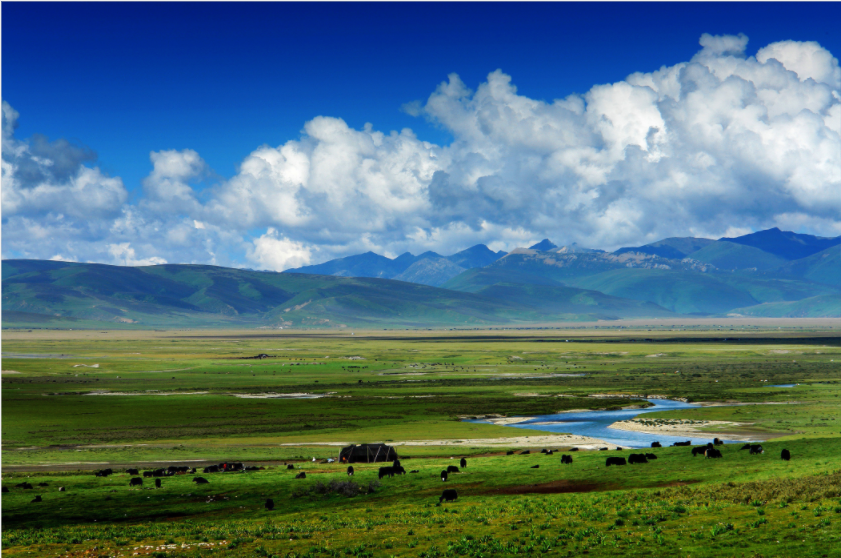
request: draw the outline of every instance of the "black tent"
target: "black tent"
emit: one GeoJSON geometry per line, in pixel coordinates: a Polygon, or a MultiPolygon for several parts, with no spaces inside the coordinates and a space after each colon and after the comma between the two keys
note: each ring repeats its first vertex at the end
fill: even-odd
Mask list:
{"type": "Polygon", "coordinates": [[[345,463],[353,463],[357,462],[366,463],[393,461],[399,457],[393,447],[383,444],[362,444],[360,445],[353,445],[343,448],[340,453],[339,458],[340,462],[345,463]]]}

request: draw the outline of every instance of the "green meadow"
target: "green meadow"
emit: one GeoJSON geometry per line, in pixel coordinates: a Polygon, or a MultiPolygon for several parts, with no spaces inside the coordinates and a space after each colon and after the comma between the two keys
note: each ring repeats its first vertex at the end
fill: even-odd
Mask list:
{"type": "Polygon", "coordinates": [[[2,488],[2,547],[7,556],[503,556],[513,554],[576,556],[836,556],[841,550],[841,339],[838,328],[786,322],[750,326],[723,322],[719,325],[525,329],[345,331],[261,330],[201,331],[3,330],[2,396],[2,488]],[[462,420],[466,418],[532,416],[584,409],[615,409],[647,403],[632,399],[648,395],[684,399],[704,406],[643,415],[646,425],[694,424],[704,435],[763,440],[764,454],[751,455],[738,444],[722,445],[723,459],[694,458],[686,447],[646,449],[658,457],[646,464],[605,467],[605,457],[626,456],[632,451],[572,450],[569,444],[537,438],[550,433],[462,420]],[[408,474],[378,480],[378,464],[355,464],[355,476],[347,477],[344,465],[324,462],[337,456],[342,443],[393,443],[408,474]],[[199,466],[199,474],[163,477],[160,490],[146,477],[141,487],[129,487],[127,468],[153,469],[171,464],[199,466]],[[261,468],[250,472],[201,474],[203,465],[236,460],[261,468]],[[439,472],[466,456],[469,465],[442,484],[439,472]],[[458,500],[437,505],[443,488],[457,489],[458,500]],[[112,476],[94,477],[94,470],[114,468],[112,476]],[[561,465],[561,454],[573,455],[573,465],[561,465]],[[791,462],[779,459],[783,447],[791,452],[791,462]],[[207,477],[209,484],[195,485],[193,476],[207,477]],[[267,497],[276,503],[272,512],[263,507],[267,497]]]}

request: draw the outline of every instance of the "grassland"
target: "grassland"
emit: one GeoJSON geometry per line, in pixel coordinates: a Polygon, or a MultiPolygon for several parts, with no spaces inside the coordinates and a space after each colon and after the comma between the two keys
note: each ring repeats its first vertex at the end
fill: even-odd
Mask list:
{"type": "Polygon", "coordinates": [[[833,556],[841,540],[841,341],[837,327],[704,327],[599,328],[555,330],[288,332],[249,330],[225,331],[3,331],[2,484],[3,555],[12,556],[489,556],[515,554],[670,556],[833,556]],[[459,420],[473,415],[531,416],[575,409],[619,408],[629,404],[628,395],[653,395],[726,405],[647,414],[645,419],[726,421],[711,432],[742,433],[766,439],[764,455],[751,455],[728,444],[720,461],[692,457],[687,448],[661,448],[651,464],[605,468],[605,452],[578,451],[573,466],[561,465],[559,454],[506,455],[506,450],[542,447],[529,441],[490,446],[478,442],[541,433],[459,420]],[[420,472],[378,481],[374,465],[357,465],[353,479],[362,493],[349,497],[330,492],[329,482],[347,480],[343,466],[321,462],[338,454],[337,442],[397,443],[405,469],[420,472]],[[211,484],[196,486],[188,475],[163,478],[163,488],[128,488],[127,466],[156,467],[171,463],[200,465],[232,459],[266,467],[249,473],[204,475],[211,484]],[[459,501],[436,506],[442,485],[437,472],[463,455],[470,465],[443,486],[459,490],[459,501]],[[109,466],[119,471],[109,478],[94,477],[91,471],[109,466]],[[778,459],[782,447],[793,453],[790,463],[778,459]],[[275,500],[274,512],[262,508],[267,497],[275,500]],[[25,480],[36,487],[30,491],[14,487],[25,480]],[[796,383],[792,389],[767,386],[796,383]]]}

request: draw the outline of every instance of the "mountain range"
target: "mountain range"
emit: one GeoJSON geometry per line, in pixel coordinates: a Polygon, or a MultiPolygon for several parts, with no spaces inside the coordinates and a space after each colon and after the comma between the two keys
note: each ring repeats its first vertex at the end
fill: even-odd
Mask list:
{"type": "Polygon", "coordinates": [[[166,265],[130,267],[33,260],[4,260],[2,264],[3,327],[165,327],[356,327],[505,324],[681,316],[841,317],[841,237],[825,238],[772,229],[734,238],[669,238],[642,246],[626,247],[610,252],[573,245],[560,247],[548,240],[506,254],[478,245],[447,257],[430,251],[416,256],[406,253],[393,259],[370,252],[279,273],[196,265],[166,265]]]}

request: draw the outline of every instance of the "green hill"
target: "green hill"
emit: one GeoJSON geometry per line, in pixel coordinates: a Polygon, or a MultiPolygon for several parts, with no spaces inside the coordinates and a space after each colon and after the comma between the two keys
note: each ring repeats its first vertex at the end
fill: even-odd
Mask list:
{"type": "Polygon", "coordinates": [[[787,317],[796,318],[837,317],[841,316],[841,298],[836,294],[822,295],[792,302],[771,302],[744,308],[733,309],[731,313],[745,316],[764,317],[787,317]]]}
{"type": "Polygon", "coordinates": [[[725,312],[732,308],[752,305],[759,302],[743,289],[728,285],[711,274],[696,273],[670,270],[625,268],[614,270],[580,280],[575,285],[581,288],[593,289],[611,295],[655,303],[674,312],[712,314],[725,312]]]}
{"type": "Polygon", "coordinates": [[[602,320],[639,317],[673,317],[675,314],[653,303],[612,296],[596,291],[561,286],[543,285],[528,285],[509,283],[499,283],[479,289],[478,294],[496,300],[512,302],[555,314],[573,315],[578,316],[585,315],[594,320],[602,320]]]}
{"type": "Polygon", "coordinates": [[[451,279],[441,286],[445,288],[465,292],[476,293],[489,286],[502,283],[524,284],[531,285],[564,286],[562,283],[539,274],[534,274],[495,266],[469,270],[451,279]]]}
{"type": "Polygon", "coordinates": [[[74,327],[105,323],[127,327],[174,327],[295,326],[472,324],[495,323],[547,318],[545,313],[537,314],[531,309],[470,294],[392,280],[270,273],[196,265],[167,265],[143,267],[122,267],[93,264],[15,260],[3,261],[3,325],[26,325],[74,327]]]}
{"type": "MultiPolygon", "coordinates": [[[[571,286],[621,298],[653,303],[672,312],[695,314],[722,314],[731,310],[769,302],[794,301],[838,292],[830,286],[784,276],[773,271],[722,271],[710,264],[694,260],[694,256],[706,250],[711,260],[716,253],[723,259],[740,254],[753,257],[752,263],[762,260],[765,266],[780,259],[754,248],[732,243],[733,248],[713,243],[693,254],[693,261],[668,260],[657,256],[631,253],[617,254],[572,254],[566,255],[517,249],[488,267],[467,271],[443,284],[445,288],[488,295],[484,288],[499,283],[512,283],[555,286],[571,286]]],[[[816,260],[815,269],[829,269],[834,255],[816,260]]]]}
{"type": "Polygon", "coordinates": [[[261,272],[200,265],[170,265],[130,267],[29,260],[7,260],[2,263],[3,287],[3,326],[38,327],[287,327],[393,326],[469,325],[536,322],[663,315],[666,310],[595,293],[584,294],[576,289],[517,296],[510,290],[500,297],[498,292],[485,294],[448,290],[395,280],[261,272]],[[553,304],[544,304],[547,296],[557,297],[553,304]]]}
{"type": "Polygon", "coordinates": [[[755,247],[724,241],[716,241],[691,254],[692,259],[711,264],[722,270],[740,270],[744,269],[767,270],[775,268],[786,263],[786,260],[755,247]]]}
{"type": "Polygon", "coordinates": [[[772,271],[776,275],[807,280],[832,286],[836,288],[841,288],[841,246],[835,246],[807,257],[789,262],[772,271]]]}

